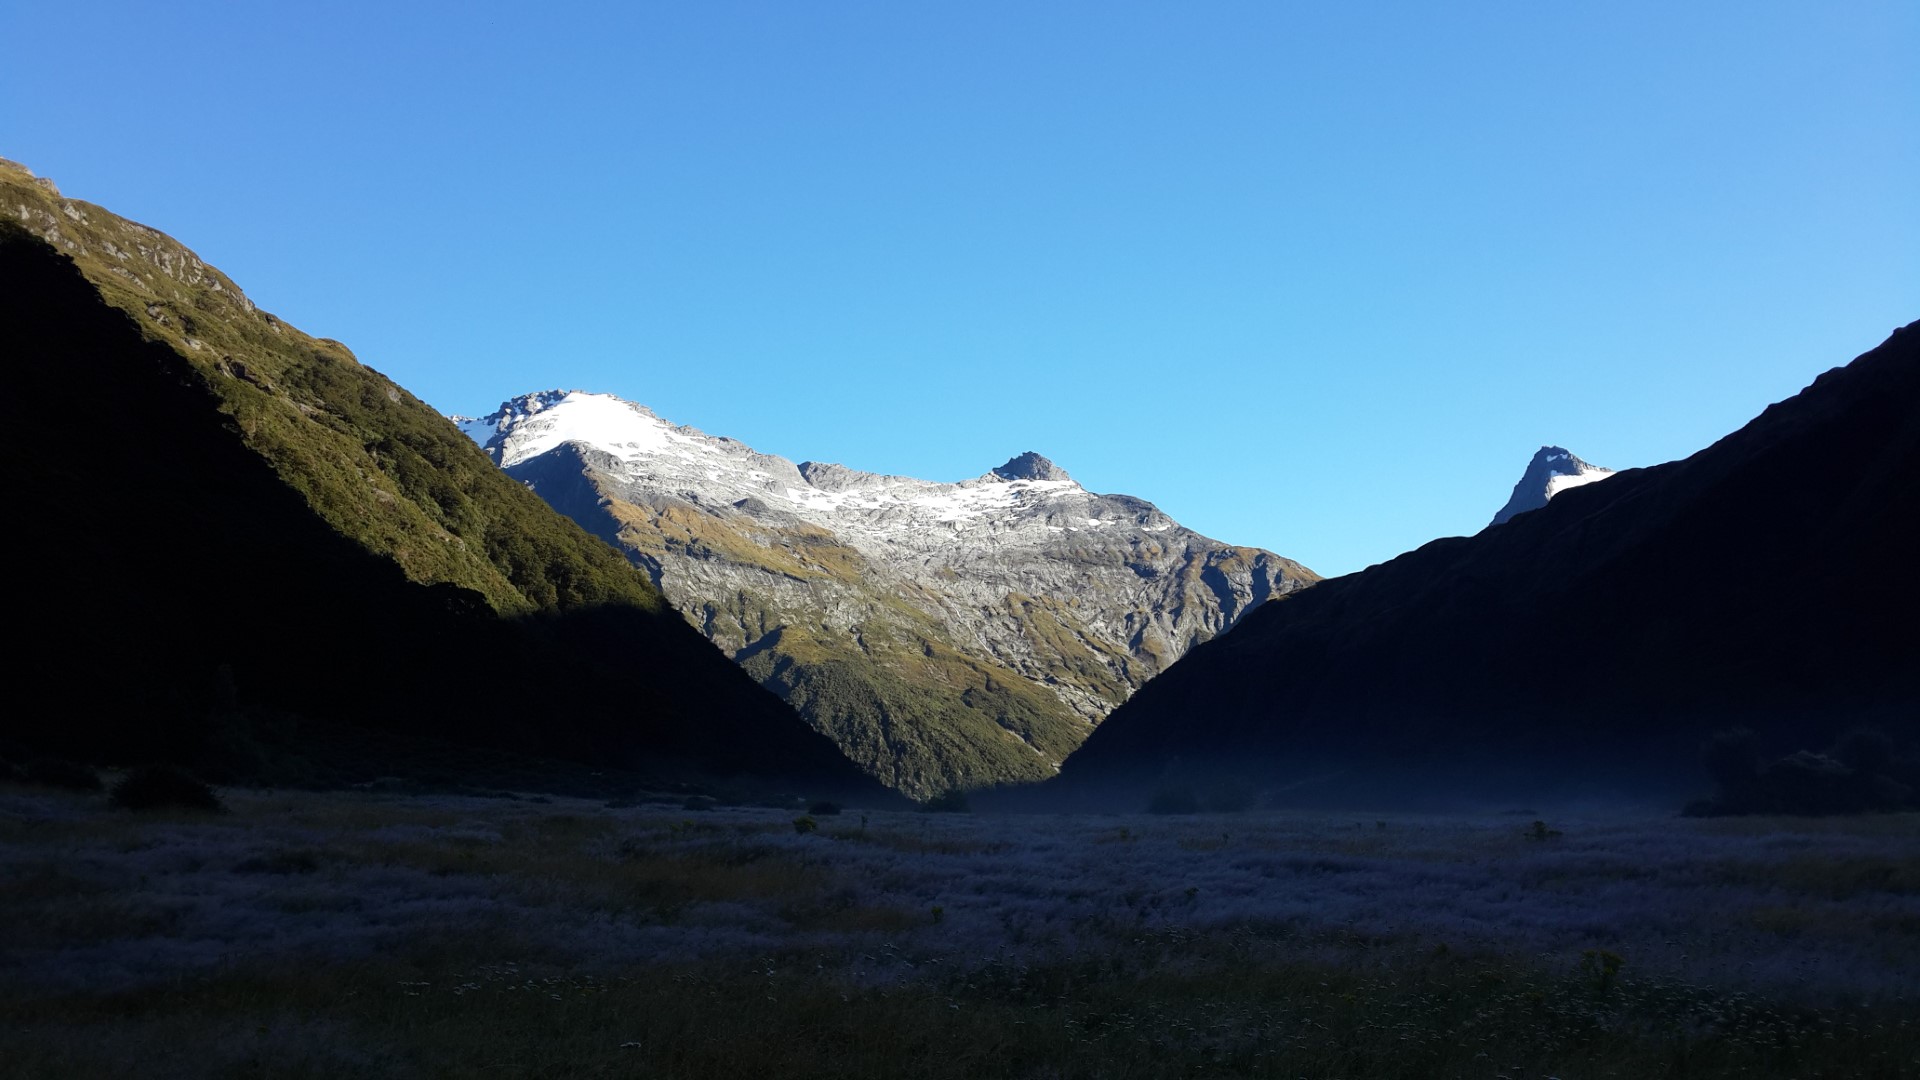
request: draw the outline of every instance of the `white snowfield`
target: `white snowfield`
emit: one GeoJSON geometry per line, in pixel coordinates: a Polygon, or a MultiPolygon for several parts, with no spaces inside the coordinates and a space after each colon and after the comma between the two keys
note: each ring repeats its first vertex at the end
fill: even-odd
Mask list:
{"type": "Polygon", "coordinates": [[[646,407],[613,396],[575,390],[542,392],[514,399],[486,419],[455,417],[455,423],[507,469],[571,442],[597,450],[611,461],[595,461],[622,486],[681,499],[725,516],[730,506],[757,518],[788,517],[831,530],[866,556],[887,557],[909,550],[926,552],[974,540],[957,534],[981,531],[1000,534],[1001,543],[1027,532],[1035,543],[1083,530],[1108,530],[1123,524],[1142,531],[1165,532],[1178,526],[1147,503],[1091,494],[1071,479],[1010,479],[992,472],[956,484],[884,475],[758,453],[737,441],[666,422],[646,407]]]}
{"type": "Polygon", "coordinates": [[[1570,473],[1556,472],[1547,479],[1546,495],[1549,500],[1563,491],[1601,480],[1613,475],[1613,470],[1591,465],[1574,458],[1578,471],[1570,473]]]}

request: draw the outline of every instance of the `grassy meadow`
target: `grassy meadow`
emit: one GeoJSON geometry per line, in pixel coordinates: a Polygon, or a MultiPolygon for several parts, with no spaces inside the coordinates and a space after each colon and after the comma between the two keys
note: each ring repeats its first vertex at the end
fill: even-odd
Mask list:
{"type": "Polygon", "coordinates": [[[1423,817],[1266,813],[1169,817],[847,813],[389,794],[225,791],[230,814],[130,814],[97,795],[4,785],[0,810],[0,1074],[23,1077],[1085,1077],[1266,1076],[1292,1078],[1904,1077],[1920,1075],[1920,822],[1910,815],[1833,819],[1683,819],[1648,815],[1423,817]]]}

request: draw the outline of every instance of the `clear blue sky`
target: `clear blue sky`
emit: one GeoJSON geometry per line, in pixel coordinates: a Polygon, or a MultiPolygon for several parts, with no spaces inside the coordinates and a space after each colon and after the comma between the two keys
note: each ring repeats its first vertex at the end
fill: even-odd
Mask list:
{"type": "Polygon", "coordinates": [[[1047,453],[1093,490],[1136,493],[1218,539],[1268,547],[1335,574],[1486,523],[1537,446],[1552,441],[1614,468],[1688,455],[1920,315],[1920,8],[1911,0],[1795,3],[983,3],[169,3],[13,0],[0,9],[0,150],[82,197],[170,232],[231,274],[265,309],[335,339],[445,412],[486,412],[509,394],[557,386],[609,391],[770,452],[943,480],[974,476],[1027,448],[1047,453]]]}

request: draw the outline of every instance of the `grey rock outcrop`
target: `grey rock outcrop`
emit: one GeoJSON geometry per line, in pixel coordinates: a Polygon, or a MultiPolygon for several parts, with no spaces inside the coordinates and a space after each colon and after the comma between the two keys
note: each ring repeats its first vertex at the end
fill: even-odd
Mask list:
{"type": "Polygon", "coordinates": [[[1613,474],[1611,470],[1588,463],[1561,447],[1544,445],[1532,458],[1506,504],[1496,514],[1490,524],[1499,526],[1520,513],[1546,506],[1549,500],[1561,491],[1605,479],[1613,474]]]}
{"type": "Polygon", "coordinates": [[[554,391],[514,398],[487,419],[454,419],[508,471],[645,567],[690,621],[880,778],[912,794],[1048,775],[1102,717],[1193,645],[1217,635],[1254,606],[1317,581],[1310,571],[1269,551],[1223,544],[1186,529],[1143,499],[1087,492],[1060,466],[1030,451],[974,479],[945,483],[869,473],[834,464],[790,461],[662,420],[644,407],[605,395],[554,391]]]}

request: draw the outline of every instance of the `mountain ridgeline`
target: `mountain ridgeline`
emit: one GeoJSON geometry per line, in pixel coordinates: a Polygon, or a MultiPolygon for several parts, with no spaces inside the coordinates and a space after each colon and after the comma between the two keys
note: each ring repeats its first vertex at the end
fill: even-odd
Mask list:
{"type": "Polygon", "coordinates": [[[1141,804],[1156,790],[1256,785],[1282,800],[1303,803],[1461,802],[1637,790],[1666,797],[1703,785],[1699,748],[1712,731],[1744,727],[1767,756],[1826,749],[1853,726],[1875,727],[1904,745],[1920,735],[1920,571],[1920,324],[1913,325],[1692,457],[1572,488],[1473,537],[1446,539],[1251,612],[1233,631],[1196,649],[1117,710],[1064,765],[1057,792],[1141,804]]]}
{"type": "Polygon", "coordinates": [[[661,419],[644,407],[602,394],[552,391],[513,398],[488,418],[454,418],[505,469],[585,528],[629,553],[700,630],[877,778],[916,797],[991,784],[1045,779],[1107,713],[1193,645],[1216,636],[1253,607],[1318,580],[1309,570],[1270,552],[1220,543],[1186,529],[1142,499],[1088,492],[1057,464],[1029,451],[971,480],[941,483],[780,458],[661,419]]]}
{"type": "Polygon", "coordinates": [[[434,411],[329,340],[310,337],[254,306],[230,280],[168,236],[60,193],[19,166],[0,162],[0,334],[17,389],[15,480],[25,497],[16,536],[26,633],[15,667],[31,676],[30,707],[11,709],[3,739],[29,748],[105,761],[184,760],[245,780],[327,732],[361,772],[385,769],[372,750],[386,737],[563,758],[664,781],[729,778],[820,791],[879,793],[834,747],[683,624],[642,572],[507,477],[434,411]]]}
{"type": "Polygon", "coordinates": [[[1534,455],[1507,502],[1491,521],[1495,525],[1503,524],[1518,514],[1544,506],[1559,492],[1600,480],[1612,475],[1612,470],[1592,465],[1559,446],[1544,446],[1534,455]]]}

